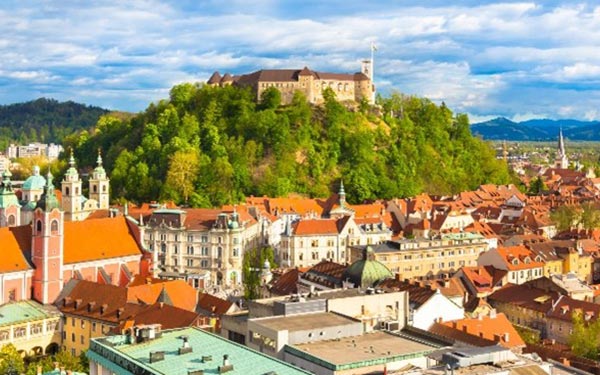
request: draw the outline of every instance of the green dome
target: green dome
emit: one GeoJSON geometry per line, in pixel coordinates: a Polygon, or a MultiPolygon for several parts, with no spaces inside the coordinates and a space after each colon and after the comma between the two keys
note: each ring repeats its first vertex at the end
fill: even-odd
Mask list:
{"type": "Polygon", "coordinates": [[[12,188],[12,185],[10,180],[11,174],[7,169],[2,175],[2,180],[0,183],[0,208],[7,208],[14,205],[20,207],[19,202],[12,188]]]}
{"type": "Polygon", "coordinates": [[[393,277],[392,272],[382,263],[374,259],[373,249],[368,245],[363,254],[363,259],[356,261],[348,267],[344,273],[344,279],[354,283],[356,287],[366,288],[371,287],[384,280],[393,277]]]}
{"type": "Polygon", "coordinates": [[[33,171],[33,175],[26,179],[23,185],[22,189],[25,190],[43,190],[44,187],[46,183],[46,179],[42,176],[40,174],[40,170],[38,166],[34,166],[33,171]]]}
{"type": "Polygon", "coordinates": [[[46,212],[49,212],[56,208],[59,208],[59,203],[57,198],[54,192],[54,186],[52,183],[52,176],[49,170],[47,176],[47,182],[44,188],[44,192],[37,203],[36,208],[40,208],[46,212]]]}

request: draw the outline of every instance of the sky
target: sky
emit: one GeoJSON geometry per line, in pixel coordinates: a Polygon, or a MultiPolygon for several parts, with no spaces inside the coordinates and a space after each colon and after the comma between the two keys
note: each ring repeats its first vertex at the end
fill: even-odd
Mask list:
{"type": "Polygon", "coordinates": [[[305,66],[318,71],[348,73],[360,71],[360,61],[370,57],[370,43],[376,44],[374,71],[376,90],[384,96],[396,92],[427,97],[438,103],[445,102],[453,111],[469,114],[472,122],[503,116],[517,121],[533,118],[600,120],[600,2],[554,1],[525,2],[456,0],[404,1],[305,0],[301,1],[241,0],[187,0],[171,1],[137,0],[119,1],[83,0],[40,1],[4,0],[0,3],[0,105],[47,97],[134,112],[142,111],[152,102],[167,98],[171,87],[181,82],[205,82],[213,72],[240,74],[263,69],[300,69],[305,66]]]}

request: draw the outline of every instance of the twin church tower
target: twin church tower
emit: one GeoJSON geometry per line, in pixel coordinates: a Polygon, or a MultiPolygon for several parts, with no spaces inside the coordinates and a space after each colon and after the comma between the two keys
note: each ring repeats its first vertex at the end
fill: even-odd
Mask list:
{"type": "Polygon", "coordinates": [[[9,171],[4,172],[0,186],[0,227],[12,227],[30,224],[34,221],[34,212],[41,200],[56,199],[56,203],[62,212],[66,221],[82,221],[97,209],[108,209],[110,200],[109,185],[109,179],[102,164],[102,157],[98,153],[97,165],[91,174],[89,181],[89,198],[83,197],[82,181],[75,165],[75,160],[72,153],[69,160],[69,167],[61,184],[60,200],[55,196],[54,187],[52,183],[52,177],[49,171],[45,179],[41,174],[38,166],[34,167],[33,174],[25,181],[21,190],[20,199],[14,190],[10,179],[11,175],[9,171]]]}

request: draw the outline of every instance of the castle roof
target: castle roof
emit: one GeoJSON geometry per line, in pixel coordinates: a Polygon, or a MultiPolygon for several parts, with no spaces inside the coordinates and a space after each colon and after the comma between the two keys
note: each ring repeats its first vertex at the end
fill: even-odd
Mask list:
{"type": "Polygon", "coordinates": [[[383,280],[393,277],[392,272],[382,263],[374,259],[372,247],[368,246],[365,250],[362,259],[352,263],[344,273],[344,279],[348,279],[358,287],[364,288],[371,287],[383,280]]]}
{"type": "Polygon", "coordinates": [[[222,78],[218,71],[215,71],[211,76],[207,82],[209,84],[219,84],[222,78]]]}
{"type": "Polygon", "coordinates": [[[46,183],[46,179],[44,177],[40,175],[40,170],[38,166],[34,166],[33,173],[33,175],[27,178],[23,184],[22,189],[25,190],[42,190],[44,187],[46,183]]]}

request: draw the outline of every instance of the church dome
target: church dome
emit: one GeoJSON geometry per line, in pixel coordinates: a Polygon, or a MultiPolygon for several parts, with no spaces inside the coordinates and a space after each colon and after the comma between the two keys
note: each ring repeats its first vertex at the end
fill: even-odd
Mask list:
{"type": "Polygon", "coordinates": [[[40,169],[38,166],[34,166],[33,171],[33,175],[27,178],[24,183],[22,189],[25,190],[43,190],[43,189],[46,184],[46,179],[42,176],[40,174],[40,169]]]}
{"type": "Polygon", "coordinates": [[[373,250],[371,246],[367,246],[363,253],[363,259],[356,261],[349,266],[344,273],[343,278],[353,283],[358,287],[365,288],[371,287],[384,280],[393,277],[392,272],[382,263],[374,259],[373,250]]]}

